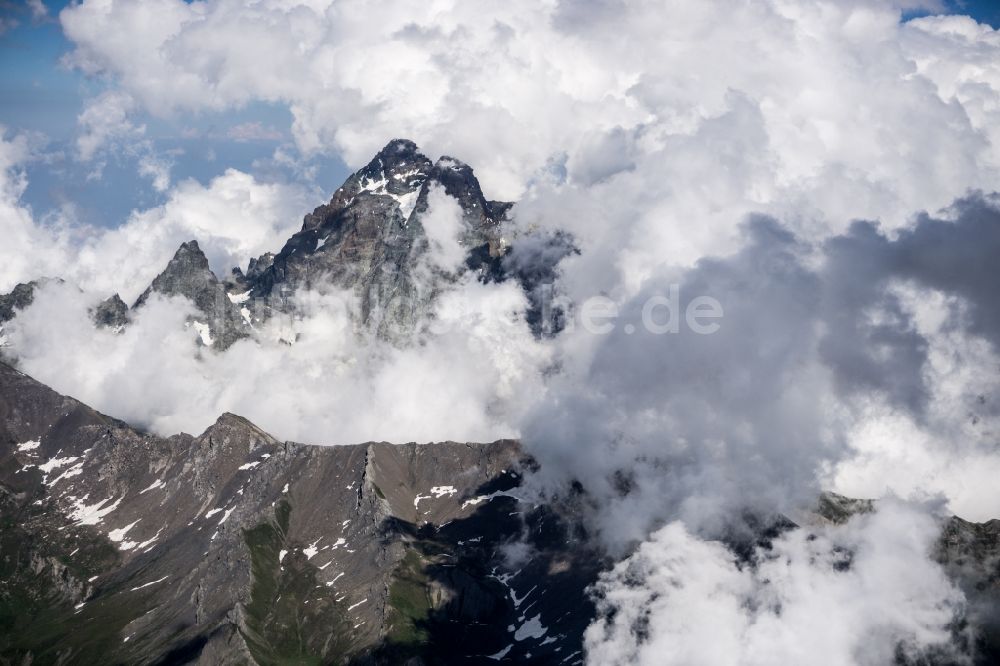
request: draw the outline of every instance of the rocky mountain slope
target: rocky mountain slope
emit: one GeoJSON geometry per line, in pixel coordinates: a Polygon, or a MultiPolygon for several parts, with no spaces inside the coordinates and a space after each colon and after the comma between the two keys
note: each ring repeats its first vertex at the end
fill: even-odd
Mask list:
{"type": "Polygon", "coordinates": [[[276,308],[284,305],[283,295],[324,283],[356,290],[361,302],[361,318],[381,334],[391,336],[414,329],[426,314],[430,301],[451,275],[449,268],[427,264],[430,240],[425,225],[430,208],[430,197],[435,187],[455,199],[461,212],[458,240],[466,249],[466,268],[479,270],[506,251],[500,223],[511,204],[486,200],[471,167],[447,155],[432,163],[411,141],[394,140],[379,152],[370,163],[347,179],[328,202],[305,217],[301,231],[293,235],[277,255],[265,255],[252,263],[242,281],[253,299],[270,299],[276,308]],[[435,275],[418,277],[421,270],[435,275]]]}
{"type": "MultiPolygon", "coordinates": [[[[0,363],[0,663],[259,664],[308,663],[327,664],[582,663],[582,633],[595,614],[587,588],[610,562],[590,543],[571,503],[539,507],[519,498],[521,480],[534,465],[514,441],[327,447],[280,442],[239,416],[226,414],[200,436],[153,437],[57,393],[0,363]]],[[[936,555],[970,597],[970,619],[980,624],[979,664],[998,657],[994,622],[1000,591],[1000,521],[976,525],[954,518],[945,525],[936,555]]],[[[825,494],[810,519],[842,522],[855,512],[872,510],[872,503],[825,494]]],[[[760,530],[757,545],[795,524],[783,518],[760,530]]]]}
{"type": "Polygon", "coordinates": [[[381,442],[339,448],[280,442],[239,416],[226,414],[201,435],[160,438],[145,434],[50,390],[8,366],[0,364],[0,663],[398,663],[416,657],[423,663],[496,663],[489,655],[523,663],[578,662],[582,633],[590,616],[585,589],[603,563],[562,513],[519,501],[516,493],[526,461],[516,442],[389,445],[381,442]],[[500,546],[523,536],[536,552],[529,561],[508,567],[500,546]]]}

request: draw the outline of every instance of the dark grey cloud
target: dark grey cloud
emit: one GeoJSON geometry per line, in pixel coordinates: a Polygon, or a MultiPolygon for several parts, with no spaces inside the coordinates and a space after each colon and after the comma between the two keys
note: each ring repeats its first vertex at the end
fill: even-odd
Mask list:
{"type": "MultiPolygon", "coordinates": [[[[660,521],[680,517],[711,532],[719,529],[719,517],[746,506],[770,512],[805,502],[820,490],[819,469],[848,457],[852,407],[879,400],[921,422],[935,388],[927,372],[931,342],[918,327],[912,309],[897,292],[898,284],[914,285],[919,293],[944,292],[959,310],[948,326],[996,343],[1000,342],[1000,302],[993,295],[999,279],[992,263],[1000,253],[1000,213],[993,198],[975,194],[956,203],[943,220],[922,214],[893,239],[871,222],[855,222],[846,233],[818,245],[803,242],[773,217],[751,216],[744,225],[743,248],[730,256],[703,259],[683,273],[664,269],[621,307],[612,331],[588,341],[579,324],[567,334],[581,340],[567,349],[592,348],[588,360],[568,359],[566,375],[556,380],[525,429],[525,441],[542,458],[543,482],[556,483],[575,477],[595,493],[602,517],[598,527],[618,542],[639,539],[660,521]],[[682,322],[676,334],[652,335],[642,324],[644,306],[677,290],[680,317],[693,299],[706,295],[719,301],[725,313],[717,333],[701,336],[682,322]]],[[[661,308],[655,318],[664,322],[667,312],[661,308]]]]}
{"type": "Polygon", "coordinates": [[[944,220],[922,212],[911,227],[900,231],[896,238],[890,238],[873,222],[855,222],[846,234],[828,240],[824,246],[824,321],[829,327],[820,351],[845,389],[869,388],[882,391],[894,401],[919,414],[928,396],[922,372],[927,359],[927,341],[916,331],[912,318],[901,305],[897,296],[887,289],[893,282],[908,281],[925,290],[936,290],[958,298],[965,307],[955,310],[949,326],[965,329],[990,341],[996,349],[1000,349],[1000,263],[1000,214],[996,198],[975,193],[954,203],[944,220]]]}

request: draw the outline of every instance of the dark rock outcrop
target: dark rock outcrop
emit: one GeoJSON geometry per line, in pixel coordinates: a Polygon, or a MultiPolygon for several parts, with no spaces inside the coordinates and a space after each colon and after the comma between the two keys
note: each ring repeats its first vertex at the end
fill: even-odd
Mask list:
{"type": "Polygon", "coordinates": [[[199,314],[190,319],[191,325],[198,329],[202,344],[221,350],[226,349],[238,340],[250,336],[250,323],[227,292],[225,287],[210,269],[208,261],[196,240],[182,244],[166,267],[140,296],[133,306],[133,310],[141,308],[154,293],[166,296],[182,296],[191,301],[199,314]]]}
{"type": "Polygon", "coordinates": [[[39,282],[33,281],[26,283],[20,283],[15,286],[12,291],[6,294],[0,294],[0,325],[14,318],[19,310],[26,308],[33,302],[35,290],[39,282]]]}
{"type": "Polygon", "coordinates": [[[129,321],[129,308],[116,292],[115,294],[100,303],[92,310],[91,315],[96,325],[114,330],[119,331],[127,325],[129,321]]]}
{"type": "Polygon", "coordinates": [[[491,257],[500,257],[506,249],[500,225],[511,204],[486,200],[471,167],[446,156],[433,163],[410,141],[394,140],[379,152],[370,163],[348,178],[328,202],[305,217],[301,230],[292,236],[277,255],[265,255],[251,263],[246,274],[255,301],[265,299],[270,307],[287,311],[291,308],[286,297],[300,290],[330,285],[355,291],[360,301],[360,321],[385,338],[396,339],[416,329],[428,312],[433,298],[455,277],[448,270],[426,265],[428,239],[424,226],[431,191],[436,187],[455,198],[461,211],[461,227],[458,239],[473,259],[468,268],[479,269],[491,257]]]}

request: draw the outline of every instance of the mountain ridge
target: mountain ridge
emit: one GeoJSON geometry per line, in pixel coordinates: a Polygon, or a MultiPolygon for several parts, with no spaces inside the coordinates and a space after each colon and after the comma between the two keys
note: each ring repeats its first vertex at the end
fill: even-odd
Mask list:
{"type": "MultiPolygon", "coordinates": [[[[255,328],[276,315],[299,315],[296,295],[308,290],[343,289],[358,297],[357,326],[395,344],[403,344],[432,318],[435,299],[468,272],[483,282],[517,281],[530,301],[526,317],[535,335],[551,334],[561,329],[561,310],[552,306],[550,293],[560,260],[577,251],[568,233],[532,240],[521,254],[503,230],[513,203],[487,200],[471,166],[446,155],[432,163],[411,140],[394,139],[338,188],[329,200],[304,216],[302,226],[277,250],[250,259],[246,271],[235,266],[227,276],[216,276],[196,238],[183,242],[129,309],[115,293],[93,308],[94,323],[119,331],[128,325],[134,312],[143,307],[153,295],[185,297],[197,311],[187,321],[197,332],[200,345],[222,352],[239,340],[253,337],[255,328]],[[437,188],[457,203],[460,219],[456,238],[464,257],[459,268],[436,266],[431,259],[431,242],[423,225],[431,211],[430,195],[437,188]]],[[[0,296],[0,326],[30,304],[42,280],[18,285],[8,294],[0,296]]]]}
{"type": "Polygon", "coordinates": [[[198,437],[182,433],[166,439],[143,433],[48,389],[8,366],[0,364],[0,483],[3,517],[19,527],[5,528],[4,580],[16,596],[0,595],[0,623],[6,623],[0,656],[37,662],[115,658],[132,663],[154,663],[170,654],[191,653],[199,663],[239,663],[248,652],[258,664],[311,655],[326,662],[395,663],[387,654],[416,656],[458,651],[475,663],[478,648],[493,644],[497,653],[510,643],[506,626],[522,626],[515,602],[531,590],[493,576],[504,561],[497,547],[520,536],[536,520],[541,554],[533,567],[543,573],[555,559],[582,560],[567,576],[571,596],[537,600],[549,627],[573,626],[539,653],[542,636],[521,646],[542,655],[582,634],[586,619],[566,615],[566,598],[586,604],[584,573],[593,578],[599,558],[584,559],[551,537],[561,520],[547,508],[519,507],[515,492],[525,460],[516,442],[408,444],[369,443],[340,448],[280,442],[238,415],[224,414],[198,437]],[[467,626],[475,640],[444,642],[434,636],[457,621],[467,626]],[[86,639],[62,633],[54,646],[32,641],[65,626],[85,628],[86,639]],[[305,643],[288,645],[284,638],[289,625],[302,627],[305,643]],[[523,522],[510,512],[537,514],[523,522]]]}
{"type": "MultiPolygon", "coordinates": [[[[224,413],[200,435],[153,436],[58,393],[0,362],[0,559],[0,659],[10,662],[55,663],[90,661],[133,663],[284,663],[289,659],[341,664],[528,663],[582,663],[583,632],[595,615],[590,586],[611,562],[591,540],[572,496],[536,506],[519,498],[518,486],[537,465],[513,439],[490,443],[364,444],[328,447],[279,441],[240,415],[224,413]],[[528,560],[508,561],[505,548],[523,542],[532,554],[528,560]]],[[[955,518],[946,521],[934,555],[970,599],[970,617],[985,627],[979,648],[983,665],[999,654],[992,610],[1000,597],[1000,519],[977,525],[955,518]]],[[[826,493],[804,524],[778,516],[759,523],[756,547],[764,548],[779,532],[815,521],[843,522],[875,504],[826,493]]],[[[754,544],[729,544],[752,565],[754,544]]]]}

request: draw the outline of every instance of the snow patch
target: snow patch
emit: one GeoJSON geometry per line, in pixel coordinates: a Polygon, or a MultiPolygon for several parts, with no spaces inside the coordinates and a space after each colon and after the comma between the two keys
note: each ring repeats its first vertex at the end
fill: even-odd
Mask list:
{"type": "Polygon", "coordinates": [[[469,506],[475,506],[483,502],[487,502],[499,497],[509,497],[521,502],[519,497],[507,491],[497,491],[488,495],[481,495],[463,502],[461,509],[465,509],[469,506]]]}
{"type": "Polygon", "coordinates": [[[540,614],[537,615],[523,623],[516,631],[514,637],[516,641],[521,641],[530,638],[538,639],[546,634],[547,628],[542,625],[540,621],[540,614]]]}
{"type": "Polygon", "coordinates": [[[34,450],[39,448],[40,444],[40,440],[31,440],[24,442],[17,445],[17,450],[20,452],[25,452],[34,450]]]}
{"type": "Polygon", "coordinates": [[[167,579],[170,575],[167,575],[155,581],[149,582],[130,589],[130,591],[136,591],[162,582],[167,579]]]}
{"type": "Polygon", "coordinates": [[[511,650],[515,645],[512,643],[500,651],[492,655],[485,656],[486,658],[496,660],[498,661],[506,656],[511,650]]]}
{"type": "Polygon", "coordinates": [[[140,495],[153,490],[160,488],[165,487],[164,481],[157,479],[149,486],[144,489],[138,493],[140,495]]]}
{"type": "MultiPolygon", "coordinates": [[[[104,506],[111,501],[109,497],[100,501],[92,505],[85,505],[82,500],[74,500],[74,509],[70,512],[69,517],[74,520],[76,525],[95,525],[102,521],[104,517],[117,509],[121,501],[121,498],[117,499],[111,505],[104,506]]],[[[83,499],[87,499],[87,495],[83,499]]]]}
{"type": "Polygon", "coordinates": [[[66,478],[82,475],[84,462],[79,462],[68,469],[50,483],[45,479],[43,479],[43,483],[54,486],[60,481],[66,478]]]}
{"type": "Polygon", "coordinates": [[[61,458],[53,458],[46,462],[38,466],[39,470],[46,474],[46,475],[55,469],[73,463],[79,459],[76,455],[71,457],[61,458]]]}
{"type": "Polygon", "coordinates": [[[416,205],[419,195],[419,190],[414,191],[406,194],[400,195],[389,194],[397,203],[404,220],[408,220],[416,205]]]}
{"type": "Polygon", "coordinates": [[[108,533],[108,538],[114,542],[119,543],[123,541],[124,537],[139,521],[138,519],[132,523],[124,527],[118,529],[112,530],[108,533]]]}
{"type": "Polygon", "coordinates": [[[424,496],[418,494],[414,500],[414,507],[417,508],[421,500],[434,498],[435,499],[439,499],[443,497],[453,495],[457,493],[457,489],[452,486],[435,486],[430,489],[430,495],[424,496]]]}
{"type": "Polygon", "coordinates": [[[214,342],[209,326],[207,324],[197,321],[193,321],[192,324],[198,333],[203,344],[207,346],[212,346],[214,342]]]}

